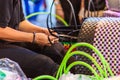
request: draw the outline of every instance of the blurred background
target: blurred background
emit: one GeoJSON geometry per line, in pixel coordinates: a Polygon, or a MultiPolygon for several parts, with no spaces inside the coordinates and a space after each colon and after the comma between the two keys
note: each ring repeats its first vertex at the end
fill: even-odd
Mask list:
{"type": "MultiPolygon", "coordinates": [[[[46,22],[47,17],[49,12],[50,12],[50,8],[53,0],[22,0],[23,7],[24,13],[27,19],[34,24],[39,25],[37,26],[47,27],[46,22]]],[[[55,16],[53,16],[52,17],[52,22],[55,27],[56,21],[55,16]]],[[[53,4],[52,9],[51,15],[52,13],[54,15],[55,13],[55,9],[53,4]]]]}

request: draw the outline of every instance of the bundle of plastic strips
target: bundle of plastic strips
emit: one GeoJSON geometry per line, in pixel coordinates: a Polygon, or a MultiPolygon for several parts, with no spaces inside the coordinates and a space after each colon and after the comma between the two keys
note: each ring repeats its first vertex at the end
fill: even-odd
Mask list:
{"type": "Polygon", "coordinates": [[[72,45],[68,51],[67,52],[64,58],[63,57],[63,61],[62,61],[60,66],[59,67],[59,68],[55,77],[47,75],[42,75],[35,78],[32,80],[40,80],[45,79],[50,80],[103,80],[109,78],[108,74],[110,74],[110,77],[114,76],[113,72],[112,72],[108,63],[98,49],[96,49],[93,45],[86,43],[77,43],[73,45],[72,45]],[[86,57],[93,62],[98,70],[97,72],[92,66],[85,62],[81,61],[76,61],[67,66],[67,64],[66,66],[67,62],[71,56],[75,56],[73,55],[82,55],[86,57]],[[88,68],[93,74],[94,75],[75,74],[70,73],[70,69],[75,66],[77,65],[81,65],[88,68]],[[99,56],[101,60],[102,66],[97,63],[96,59],[92,57],[92,56],[85,52],[81,51],[73,51],[73,49],[77,47],[81,47],[82,46],[87,47],[91,49],[99,56]],[[71,79],[70,78],[71,76],[71,79]]]}

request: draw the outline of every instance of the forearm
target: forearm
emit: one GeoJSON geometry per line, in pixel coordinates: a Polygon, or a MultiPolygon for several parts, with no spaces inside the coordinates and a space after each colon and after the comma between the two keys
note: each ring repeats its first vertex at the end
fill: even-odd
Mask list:
{"type": "Polygon", "coordinates": [[[85,5],[84,0],[81,0],[81,9],[85,8],[84,7],[84,3],[85,5]]]}
{"type": "Polygon", "coordinates": [[[12,28],[7,27],[5,28],[0,28],[0,39],[3,40],[14,42],[32,42],[33,38],[33,34],[32,33],[24,32],[12,29],[12,28]]]}
{"type": "Polygon", "coordinates": [[[78,16],[79,14],[79,19],[82,24],[83,21],[84,16],[85,18],[84,14],[85,16],[84,4],[84,0],[81,0],[81,4],[79,13],[78,16]]]}
{"type": "Polygon", "coordinates": [[[59,17],[64,18],[64,14],[62,6],[59,0],[55,0],[55,7],[56,15],[61,16],[59,17]]]}
{"type": "Polygon", "coordinates": [[[20,22],[19,26],[19,30],[27,32],[43,32],[45,28],[37,26],[33,24],[26,20],[25,20],[21,22],[20,22]]]}
{"type": "Polygon", "coordinates": [[[33,24],[26,20],[22,21],[19,25],[19,30],[26,32],[30,32],[43,33],[47,35],[52,35],[50,34],[48,29],[43,27],[37,26],[33,24]]]}

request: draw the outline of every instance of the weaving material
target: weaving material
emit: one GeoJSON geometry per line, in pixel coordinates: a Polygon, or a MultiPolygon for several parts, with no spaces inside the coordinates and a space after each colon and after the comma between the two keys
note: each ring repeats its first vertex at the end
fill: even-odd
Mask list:
{"type": "MultiPolygon", "coordinates": [[[[97,49],[98,47],[98,51],[99,49],[102,54],[103,54],[105,58],[109,63],[112,70],[115,75],[118,75],[120,71],[120,20],[119,18],[107,17],[103,17],[99,18],[90,18],[86,19],[82,26],[82,29],[80,31],[78,42],[87,42],[93,44],[97,49]]],[[[101,61],[97,56],[96,54],[95,56],[95,53],[87,49],[81,48],[83,49],[79,49],[85,51],[85,52],[89,52],[94,58],[96,58],[98,63],[102,65],[101,62],[101,61]]],[[[88,59],[87,62],[90,62],[91,66],[92,65],[90,61],[88,59]]],[[[78,59],[81,59],[81,56],[79,56],[78,59]]],[[[94,68],[94,65],[93,66],[94,68]]]]}
{"type": "MultiPolygon", "coordinates": [[[[95,31],[95,36],[93,45],[97,47],[101,52],[104,56],[105,58],[109,63],[113,72],[113,73],[117,75],[118,73],[119,70],[120,72],[120,66],[119,68],[120,64],[120,32],[119,34],[120,30],[120,19],[116,18],[104,18],[99,21],[97,26],[95,27],[97,27],[95,31]]],[[[93,56],[95,56],[99,63],[101,61],[96,57],[97,56],[93,54],[93,56]]]]}
{"type": "MultiPolygon", "coordinates": [[[[97,27],[95,27],[97,22],[99,21],[99,18],[93,18],[95,19],[89,18],[87,19],[83,22],[83,23],[81,27],[80,32],[78,36],[78,42],[86,42],[92,44],[93,44],[94,36],[95,32],[95,28],[97,27]]],[[[91,71],[87,70],[89,69],[82,66],[78,66],[76,73],[87,74],[88,75],[92,74],[91,71]]],[[[78,60],[86,62],[90,64],[91,66],[92,64],[92,62],[87,58],[83,56],[77,56],[77,58],[78,60]]],[[[91,56],[92,54],[93,53],[91,49],[84,47],[79,47],[78,50],[87,52],[87,54],[88,52],[91,56]]]]}

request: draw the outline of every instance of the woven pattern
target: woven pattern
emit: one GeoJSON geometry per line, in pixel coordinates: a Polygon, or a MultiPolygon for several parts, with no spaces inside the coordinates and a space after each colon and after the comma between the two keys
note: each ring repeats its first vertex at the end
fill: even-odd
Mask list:
{"type": "MultiPolygon", "coordinates": [[[[100,50],[100,51],[104,56],[105,58],[109,63],[112,70],[116,75],[119,74],[120,68],[120,46],[119,48],[120,44],[120,19],[118,18],[106,17],[103,17],[99,18],[90,18],[86,19],[82,26],[81,30],[80,30],[78,42],[86,42],[90,43],[100,50]]],[[[101,63],[101,61],[100,60],[95,53],[88,49],[83,47],[84,48],[78,48],[78,49],[89,53],[95,58],[96,58],[97,61],[100,65],[101,63]]],[[[78,56],[79,61],[80,60],[84,60],[92,65],[92,62],[84,57],[78,56]]],[[[87,70],[86,68],[86,72],[88,72],[87,70]]],[[[94,65],[93,66],[94,68],[94,65]]]]}
{"type": "MultiPolygon", "coordinates": [[[[97,23],[101,18],[93,18],[95,19],[91,18],[89,18],[85,20],[82,25],[81,28],[80,32],[78,36],[78,42],[85,42],[93,44],[94,38],[95,30],[97,23]]],[[[89,69],[82,66],[78,66],[77,71],[76,73],[87,74],[92,74],[91,71],[87,70],[89,69]]],[[[92,64],[92,62],[87,58],[83,56],[77,56],[77,58],[78,60],[86,62],[90,64],[91,66],[92,64]]],[[[88,52],[91,56],[92,54],[93,53],[91,49],[84,47],[79,47],[78,50],[87,52],[87,54],[88,52]]]]}
{"type": "MultiPolygon", "coordinates": [[[[113,72],[113,73],[117,75],[119,72],[117,71],[120,71],[120,66],[119,68],[120,64],[120,32],[119,34],[120,30],[120,19],[116,18],[104,18],[99,21],[97,26],[95,27],[97,27],[95,31],[94,43],[93,44],[95,47],[99,49],[104,56],[107,61],[108,61],[113,72]]],[[[96,59],[99,63],[99,65],[100,63],[101,65],[100,60],[97,56],[98,55],[92,54],[96,59]]]]}

